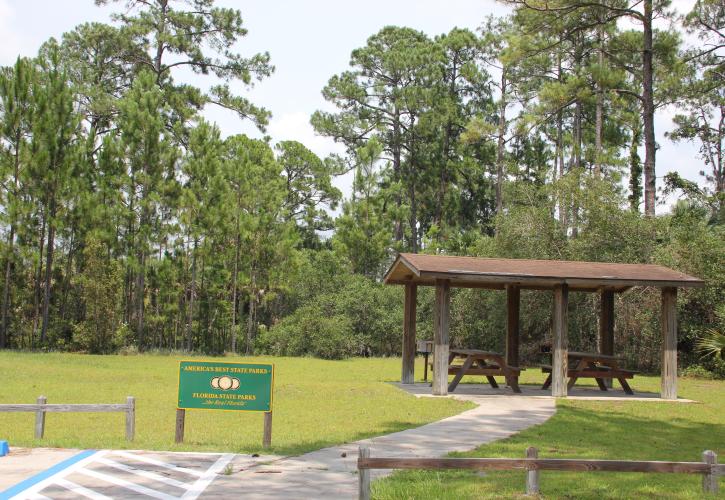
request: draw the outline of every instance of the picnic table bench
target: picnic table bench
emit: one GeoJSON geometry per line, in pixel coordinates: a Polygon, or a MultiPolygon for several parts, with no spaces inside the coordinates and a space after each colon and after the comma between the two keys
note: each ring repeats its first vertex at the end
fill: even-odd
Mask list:
{"type": "Polygon", "coordinates": [[[449,349],[449,360],[448,375],[455,375],[448,387],[448,392],[453,392],[464,375],[484,375],[493,389],[499,387],[494,377],[497,376],[502,376],[506,378],[506,382],[512,389],[515,393],[521,393],[518,383],[518,378],[522,369],[518,367],[508,365],[503,354],[495,352],[471,349],[449,349]],[[453,363],[458,358],[463,359],[462,363],[453,363]]]}
{"type": "MultiPolygon", "coordinates": [[[[567,375],[569,378],[568,389],[571,389],[579,378],[594,378],[596,381],[601,391],[607,391],[607,386],[603,380],[612,380],[616,378],[621,385],[626,394],[630,395],[634,394],[626,379],[632,379],[637,372],[620,368],[619,365],[620,358],[609,355],[593,353],[570,351],[568,354],[568,363],[569,367],[567,375]]],[[[542,390],[548,389],[552,381],[552,369],[551,365],[541,365],[542,372],[549,374],[542,387],[542,390]]]]}

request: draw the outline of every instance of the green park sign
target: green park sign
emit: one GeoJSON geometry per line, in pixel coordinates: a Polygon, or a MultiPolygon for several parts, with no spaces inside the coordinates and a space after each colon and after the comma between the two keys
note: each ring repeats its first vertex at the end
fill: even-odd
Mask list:
{"type": "Polygon", "coordinates": [[[181,361],[179,369],[178,400],[177,409],[195,409],[272,412],[274,364],[250,364],[197,361],[181,361]]]}

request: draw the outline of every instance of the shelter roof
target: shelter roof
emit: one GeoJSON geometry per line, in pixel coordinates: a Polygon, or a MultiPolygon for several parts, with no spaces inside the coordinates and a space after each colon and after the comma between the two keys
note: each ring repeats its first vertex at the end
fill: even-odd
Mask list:
{"type": "Polygon", "coordinates": [[[704,287],[704,282],[698,278],[659,265],[572,261],[516,259],[469,257],[400,253],[383,278],[386,284],[400,284],[435,285],[437,279],[449,280],[452,287],[460,287],[504,289],[507,285],[514,285],[526,289],[550,289],[566,283],[572,291],[595,291],[606,288],[616,291],[623,291],[633,286],[676,287],[704,287]]]}

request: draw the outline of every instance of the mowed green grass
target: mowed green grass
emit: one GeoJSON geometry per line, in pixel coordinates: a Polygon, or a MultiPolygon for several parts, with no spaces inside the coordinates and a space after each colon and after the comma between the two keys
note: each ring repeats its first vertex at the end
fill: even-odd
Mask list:
{"type": "MultiPolygon", "coordinates": [[[[718,454],[720,463],[725,462],[725,381],[679,379],[678,384],[680,397],[699,401],[692,404],[657,402],[564,400],[557,402],[557,413],[545,423],[505,439],[456,456],[471,457],[524,457],[527,446],[537,446],[541,458],[590,458],[605,459],[699,461],[703,450],[710,449],[718,454]]],[[[587,472],[542,472],[540,480],[542,497],[555,499],[703,499],[700,475],[587,472]]],[[[443,472],[423,471],[398,471],[388,478],[373,482],[373,496],[377,499],[438,499],[525,498],[525,474],[521,472],[505,472],[493,471],[482,474],[466,471],[443,472]]],[[[635,391],[659,392],[660,377],[638,376],[630,382],[635,391]]],[[[524,372],[523,383],[540,383],[544,377],[533,368],[524,372]]],[[[725,498],[725,479],[720,478],[722,494],[717,498],[725,498]]],[[[596,385],[592,382],[581,385],[596,385]]]]}
{"type": "MultiPolygon", "coordinates": [[[[124,403],[128,394],[136,397],[136,439],[131,444],[125,441],[125,416],[121,413],[49,413],[46,417],[45,439],[37,440],[33,437],[34,413],[0,413],[0,439],[7,439],[12,446],[27,446],[252,452],[261,452],[263,413],[187,410],[185,443],[174,445],[175,413],[177,397],[178,361],[189,356],[142,355],[134,356],[99,356],[53,353],[48,354],[22,353],[3,351],[0,355],[0,403],[34,403],[39,395],[45,395],[50,403],[124,403]]],[[[215,358],[193,357],[197,360],[210,359],[228,362],[270,362],[275,364],[275,385],[272,454],[296,454],[332,445],[402,430],[450,416],[471,408],[471,404],[447,399],[415,398],[385,382],[400,380],[400,359],[354,359],[342,361],[329,361],[306,358],[237,357],[215,358]]]]}

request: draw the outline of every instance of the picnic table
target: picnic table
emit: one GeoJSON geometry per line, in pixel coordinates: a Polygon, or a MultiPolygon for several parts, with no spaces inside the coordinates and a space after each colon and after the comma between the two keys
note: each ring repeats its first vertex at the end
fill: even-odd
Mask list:
{"type": "MultiPolygon", "coordinates": [[[[569,367],[567,375],[569,378],[568,389],[571,389],[579,378],[594,378],[596,381],[601,391],[607,391],[607,386],[604,380],[612,380],[616,378],[621,385],[626,394],[630,395],[634,394],[626,379],[632,379],[636,372],[624,369],[619,366],[621,359],[615,356],[596,353],[570,351],[568,354],[568,365],[569,367]]],[[[548,389],[552,382],[551,365],[541,365],[542,372],[549,374],[541,389],[543,390],[548,389]]]]}
{"type": "Polygon", "coordinates": [[[518,378],[520,374],[521,368],[508,365],[503,354],[495,352],[471,349],[449,349],[449,360],[448,375],[454,375],[453,380],[449,383],[448,391],[453,392],[464,375],[482,375],[486,377],[492,388],[499,388],[494,376],[504,376],[508,385],[517,393],[521,393],[518,383],[518,378]],[[455,364],[454,362],[458,357],[464,361],[460,364],[455,364]]]}

